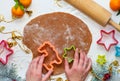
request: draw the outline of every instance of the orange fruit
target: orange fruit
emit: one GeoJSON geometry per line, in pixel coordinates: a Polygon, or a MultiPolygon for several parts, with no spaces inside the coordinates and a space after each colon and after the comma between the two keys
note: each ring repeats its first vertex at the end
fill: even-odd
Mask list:
{"type": "Polygon", "coordinates": [[[32,1],[33,0],[19,0],[19,1],[25,8],[29,7],[32,1]]]}
{"type": "Polygon", "coordinates": [[[21,9],[19,5],[16,9],[15,5],[13,8],[12,6],[11,13],[12,11],[12,16],[20,18],[21,17],[24,15],[24,10],[21,9]]]}
{"type": "Polygon", "coordinates": [[[120,0],[110,0],[110,8],[114,11],[120,10],[120,0]]]}

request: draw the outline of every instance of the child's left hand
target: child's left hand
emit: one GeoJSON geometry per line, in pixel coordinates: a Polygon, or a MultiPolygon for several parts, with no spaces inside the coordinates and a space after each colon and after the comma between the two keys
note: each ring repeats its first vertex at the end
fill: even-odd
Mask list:
{"type": "Polygon", "coordinates": [[[42,73],[42,68],[44,59],[44,55],[43,55],[41,56],[40,56],[34,59],[33,60],[29,66],[28,70],[27,71],[26,77],[26,81],[47,81],[47,80],[50,76],[53,71],[52,70],[48,71],[48,72],[43,78],[42,73]]]}

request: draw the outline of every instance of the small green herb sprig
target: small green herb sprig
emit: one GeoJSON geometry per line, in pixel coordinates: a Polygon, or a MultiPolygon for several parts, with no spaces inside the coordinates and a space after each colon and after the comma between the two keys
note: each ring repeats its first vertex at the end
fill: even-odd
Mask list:
{"type": "Polygon", "coordinates": [[[20,0],[14,0],[15,4],[14,8],[15,6],[16,10],[18,7],[19,5],[21,9],[24,10],[24,6],[18,1],[20,0]]]}

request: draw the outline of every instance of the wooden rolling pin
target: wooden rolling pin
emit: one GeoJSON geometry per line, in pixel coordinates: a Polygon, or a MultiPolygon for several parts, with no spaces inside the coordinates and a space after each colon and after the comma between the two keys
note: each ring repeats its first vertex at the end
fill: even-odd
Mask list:
{"type": "Polygon", "coordinates": [[[100,25],[105,26],[108,24],[110,24],[119,31],[120,31],[120,25],[119,25],[112,20],[111,19],[111,13],[101,6],[92,0],[64,0],[69,3],[81,11],[87,15],[100,24],[100,25]]]}

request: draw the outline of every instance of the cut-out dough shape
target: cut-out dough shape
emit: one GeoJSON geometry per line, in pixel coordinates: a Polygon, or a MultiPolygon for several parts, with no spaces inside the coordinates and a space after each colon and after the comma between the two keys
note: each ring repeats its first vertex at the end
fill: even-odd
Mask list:
{"type": "Polygon", "coordinates": [[[53,45],[48,41],[44,42],[38,49],[38,51],[40,54],[44,54],[46,58],[49,54],[45,48],[48,47],[52,49],[52,51],[56,52],[55,53],[56,59],[51,60],[48,64],[43,63],[44,67],[48,70],[54,69],[54,65],[52,64],[61,64],[62,63],[62,59],[60,58],[58,53],[53,45]],[[43,48],[44,48],[44,49],[43,50],[43,48]]]}

